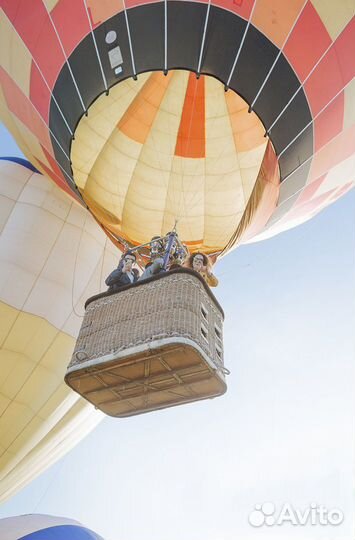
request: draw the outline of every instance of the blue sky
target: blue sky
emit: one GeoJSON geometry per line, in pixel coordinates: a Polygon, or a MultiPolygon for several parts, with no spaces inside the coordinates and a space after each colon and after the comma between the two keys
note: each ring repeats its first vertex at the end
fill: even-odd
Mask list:
{"type": "MultiPolygon", "coordinates": [[[[355,195],[354,190],[310,222],[262,243],[241,247],[219,263],[216,272],[221,281],[216,293],[225,310],[225,361],[231,372],[228,393],[221,398],[122,420],[107,418],[84,440],[66,456],[0,508],[0,517],[35,512],[63,515],[79,520],[109,540],[272,540],[280,538],[311,540],[350,539],[354,529],[354,389],[355,209],[355,195]],[[255,505],[271,501],[279,510],[285,502],[303,510],[312,503],[342,510],[345,519],[341,525],[292,526],[289,522],[279,526],[253,528],[247,520],[255,505]]],[[[0,155],[22,155],[3,127],[0,132],[0,155]]]]}

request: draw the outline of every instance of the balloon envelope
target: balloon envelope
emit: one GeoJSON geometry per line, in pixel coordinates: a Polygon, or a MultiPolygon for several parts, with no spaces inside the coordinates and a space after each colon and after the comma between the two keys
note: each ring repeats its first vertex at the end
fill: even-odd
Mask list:
{"type": "Polygon", "coordinates": [[[101,536],[88,529],[75,520],[55,516],[35,514],[30,514],[1,519],[0,522],[0,536],[2,540],[95,540],[103,540],[101,536]]]}
{"type": "Polygon", "coordinates": [[[166,233],[177,222],[181,236],[191,249],[202,249],[211,253],[226,252],[239,243],[262,239],[305,221],[349,190],[354,185],[355,123],[355,58],[353,54],[355,39],[354,1],[254,0],[214,0],[210,2],[130,0],[125,3],[94,0],[72,2],[61,0],[30,3],[17,0],[2,0],[0,57],[1,65],[0,115],[31,162],[58,185],[89,206],[92,213],[119,241],[135,244],[148,240],[154,234],[166,233]]]}
{"type": "Polygon", "coordinates": [[[210,252],[221,251],[237,228],[254,187],[267,145],[262,124],[255,113],[249,114],[247,103],[234,92],[225,92],[222,84],[214,78],[202,76],[198,81],[193,74],[181,70],[171,72],[166,76],[158,72],[142,74],[137,82],[127,79],[112,89],[109,98],[104,94],[91,106],[89,115],[82,118],[76,130],[71,152],[74,177],[84,199],[105,227],[126,239],[141,243],[147,242],[156,234],[164,234],[173,228],[176,220],[180,237],[192,248],[210,252]]]}
{"type": "Polygon", "coordinates": [[[88,212],[27,163],[0,160],[0,312],[1,319],[0,338],[0,500],[5,500],[69,450],[101,421],[102,415],[65,385],[63,377],[73,349],[83,313],[83,304],[87,297],[101,289],[104,277],[116,264],[117,253],[88,212]]]}

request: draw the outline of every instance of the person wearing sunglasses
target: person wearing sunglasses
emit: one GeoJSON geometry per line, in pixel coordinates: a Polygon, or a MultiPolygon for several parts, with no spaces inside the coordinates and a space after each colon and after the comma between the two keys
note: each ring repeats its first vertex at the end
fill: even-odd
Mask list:
{"type": "Polygon", "coordinates": [[[208,256],[200,252],[195,253],[191,254],[184,266],[193,270],[201,275],[210,287],[216,287],[218,284],[218,280],[212,272],[212,266],[208,257],[208,256]]]}
{"type": "Polygon", "coordinates": [[[122,287],[136,282],[139,277],[139,273],[137,269],[132,267],[136,261],[136,256],[133,252],[127,251],[122,257],[119,264],[117,269],[116,269],[106,278],[105,282],[108,287],[108,292],[116,292],[122,287]]]}

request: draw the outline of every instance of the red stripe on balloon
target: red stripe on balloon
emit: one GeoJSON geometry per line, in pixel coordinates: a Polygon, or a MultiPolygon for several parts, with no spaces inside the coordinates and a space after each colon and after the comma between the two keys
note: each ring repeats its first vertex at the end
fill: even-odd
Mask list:
{"type": "Polygon", "coordinates": [[[336,41],[334,46],[337,54],[337,57],[344,84],[344,85],[351,81],[355,76],[355,63],[354,59],[355,51],[355,16],[354,16],[339,36],[336,41]]]}
{"type": "Polygon", "coordinates": [[[314,122],[315,144],[315,151],[317,151],[324,146],[341,132],[343,128],[344,118],[344,94],[342,91],[333,102],[318,116],[314,122]]]}
{"type": "Polygon", "coordinates": [[[59,0],[52,10],[51,14],[54,24],[59,35],[66,54],[68,58],[78,45],[90,32],[90,26],[87,14],[85,8],[85,1],[59,0]]]}
{"type": "MultiPolygon", "coordinates": [[[[53,89],[58,76],[66,60],[57,36],[45,6],[42,0],[23,1],[19,0],[3,0],[2,6],[6,15],[13,25],[38,65],[41,72],[49,87],[53,89]]],[[[84,2],[74,2],[70,0],[59,0],[50,13],[55,27],[60,37],[60,41],[68,58],[84,37],[90,33],[90,27],[85,8],[84,2]]],[[[31,74],[30,96],[33,103],[47,121],[49,116],[50,96],[42,77],[35,65],[32,65],[31,74]]]]}
{"type": "MultiPolygon", "coordinates": [[[[256,0],[213,0],[212,5],[220,7],[236,14],[245,20],[249,20],[253,6],[256,0]]],[[[207,0],[202,1],[207,2],[207,0]]]]}
{"type": "Polygon", "coordinates": [[[296,207],[292,207],[290,210],[280,222],[284,224],[291,221],[295,219],[302,219],[306,220],[312,217],[322,209],[327,202],[331,196],[331,194],[336,192],[338,189],[334,188],[313,198],[310,200],[296,207]]]}
{"type": "Polygon", "coordinates": [[[335,166],[352,156],[355,152],[355,124],[338,135],[314,155],[309,176],[310,182],[329,172],[335,166]]]}
{"type": "Polygon", "coordinates": [[[205,82],[203,76],[197,79],[194,73],[190,73],[180,123],[175,151],[175,155],[183,157],[196,158],[204,158],[206,153],[205,134],[205,82]]]}
{"type": "Polygon", "coordinates": [[[354,50],[355,44],[355,19],[354,17],[338,37],[333,46],[307,82],[305,86],[307,94],[313,113],[316,114],[324,107],[324,110],[317,118],[314,123],[315,141],[315,152],[324,146],[341,132],[343,128],[344,118],[344,94],[341,90],[354,78],[355,74],[354,50]],[[332,102],[332,98],[338,93],[337,97],[332,102]]]}
{"type": "Polygon", "coordinates": [[[51,149],[52,147],[49,135],[48,127],[35,108],[29,99],[11,78],[4,69],[0,67],[0,81],[8,108],[14,116],[18,118],[39,141],[44,146],[51,149]]]}
{"type": "Polygon", "coordinates": [[[325,174],[321,176],[316,180],[312,181],[309,185],[306,185],[302,191],[301,190],[299,197],[298,197],[296,202],[293,207],[297,207],[303,205],[307,203],[316,196],[316,193],[326,178],[327,174],[325,174]]]}
{"type": "Polygon", "coordinates": [[[308,2],[294,28],[284,48],[284,52],[288,60],[292,66],[301,82],[303,82],[317,62],[321,57],[332,42],[328,32],[325,27],[316,10],[312,4],[308,2]]]}
{"type": "Polygon", "coordinates": [[[334,46],[333,46],[319,64],[306,83],[304,87],[313,117],[317,115],[321,111],[344,86],[342,76],[340,71],[336,52],[334,46]]]}
{"type": "Polygon", "coordinates": [[[42,0],[21,1],[19,0],[4,0],[3,7],[6,15],[10,20],[33,57],[36,61],[46,80],[51,89],[53,88],[59,72],[65,61],[65,59],[47,12],[42,0]]]}
{"type": "Polygon", "coordinates": [[[355,18],[353,18],[336,40],[333,45],[314,71],[306,83],[305,88],[306,93],[313,115],[318,114],[330,102],[332,98],[344,88],[352,79],[355,75],[354,49],[355,45],[355,18]]]}
{"type": "Polygon", "coordinates": [[[50,167],[47,165],[37,157],[36,158],[39,163],[48,176],[52,179],[59,188],[64,191],[82,204],[82,202],[76,194],[75,192],[70,189],[67,183],[64,179],[63,174],[52,156],[48,153],[44,147],[41,147],[50,165],[50,167]]]}
{"type": "Polygon", "coordinates": [[[47,124],[49,123],[49,117],[51,97],[51,93],[44,81],[44,80],[41,74],[34,63],[32,62],[31,68],[30,85],[30,99],[34,106],[38,111],[47,124]]]}

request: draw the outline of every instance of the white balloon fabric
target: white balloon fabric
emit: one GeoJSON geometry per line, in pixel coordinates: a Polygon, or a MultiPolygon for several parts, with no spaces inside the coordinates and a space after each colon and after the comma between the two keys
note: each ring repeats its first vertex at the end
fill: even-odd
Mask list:
{"type": "Polygon", "coordinates": [[[104,416],[66,386],[63,379],[81,323],[85,299],[103,289],[105,276],[116,266],[119,253],[87,211],[24,160],[0,160],[0,366],[0,501],[6,500],[68,451],[99,423],[104,416]]]}
{"type": "Polygon", "coordinates": [[[0,519],[0,536],[1,540],[104,540],[101,536],[83,526],[79,522],[66,518],[47,515],[32,514],[0,519]]]}

